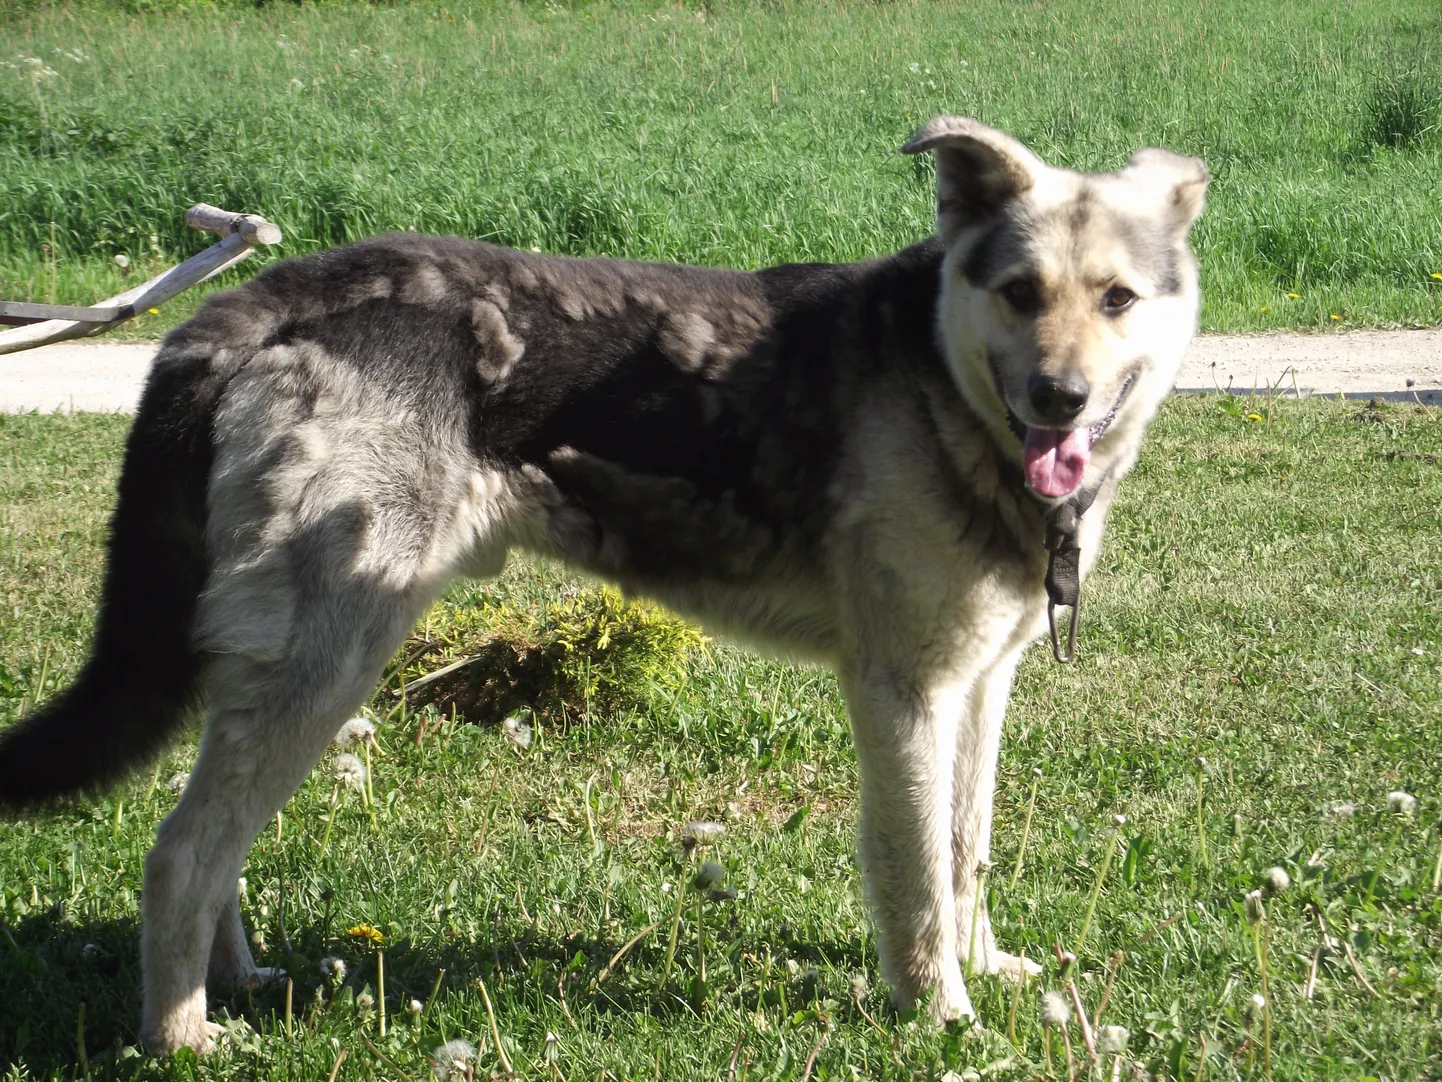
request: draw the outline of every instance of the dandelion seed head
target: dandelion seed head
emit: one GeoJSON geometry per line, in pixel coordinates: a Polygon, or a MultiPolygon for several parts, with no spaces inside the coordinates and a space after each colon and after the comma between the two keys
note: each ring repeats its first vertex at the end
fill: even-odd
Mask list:
{"type": "Polygon", "coordinates": [[[725,825],[717,822],[707,821],[690,822],[684,826],[682,834],[682,844],[688,847],[713,844],[720,841],[726,833],[725,825]]]}
{"type": "Polygon", "coordinates": [[[123,253],[118,253],[113,258],[114,263],[121,269],[127,269],[130,265],[130,261],[129,256],[123,253]]]}
{"type": "Polygon", "coordinates": [[[1067,1026],[1071,1019],[1071,1007],[1066,998],[1062,993],[1055,991],[1048,991],[1042,995],[1041,1020],[1044,1027],[1051,1028],[1061,1028],[1067,1026]]]}
{"type": "Polygon", "coordinates": [[[1270,896],[1279,895],[1287,890],[1291,884],[1290,876],[1285,869],[1279,866],[1273,866],[1267,870],[1264,876],[1263,889],[1270,896]]]}
{"type": "Polygon", "coordinates": [[[1395,790],[1387,793],[1387,804],[1390,811],[1396,814],[1410,817],[1415,811],[1417,800],[1413,795],[1401,790],[1395,790]]]}
{"type": "Polygon", "coordinates": [[[1354,803],[1347,801],[1339,801],[1330,805],[1327,812],[1333,817],[1343,820],[1352,818],[1355,815],[1356,807],[1354,803]]]}
{"type": "Polygon", "coordinates": [[[465,1078],[468,1068],[475,1058],[477,1050],[471,1043],[457,1038],[434,1049],[431,1060],[433,1075],[438,1082],[450,1082],[454,1079],[465,1078]]]}
{"type": "Polygon", "coordinates": [[[868,980],[865,974],[859,972],[852,975],[850,979],[850,986],[852,994],[854,998],[861,998],[865,997],[868,991],[868,980]]]}
{"type": "Polygon", "coordinates": [[[519,751],[525,751],[531,746],[533,734],[532,725],[518,716],[513,715],[505,719],[502,724],[502,734],[509,745],[519,751]]]}
{"type": "Polygon", "coordinates": [[[408,1002],[407,1009],[413,1015],[419,1015],[423,1009],[423,1004],[417,999],[412,999],[408,1002]]]}
{"type": "Polygon", "coordinates": [[[347,971],[345,961],[339,957],[329,956],[321,959],[319,966],[322,976],[331,981],[338,984],[344,981],[347,971]]]}
{"type": "Polygon", "coordinates": [[[1252,1018],[1259,1017],[1265,1010],[1267,1005],[1265,997],[1259,993],[1255,993],[1249,998],[1246,1009],[1247,1017],[1252,1018]]]}
{"type": "Polygon", "coordinates": [[[361,1011],[367,1011],[374,1007],[374,998],[369,992],[363,992],[356,997],[355,1004],[356,1008],[361,1011]]]}
{"type": "Polygon", "coordinates": [[[166,788],[173,793],[181,793],[187,784],[190,776],[188,772],[174,774],[166,783],[166,788]]]}
{"type": "Polygon", "coordinates": [[[342,748],[365,743],[373,739],[376,731],[375,725],[367,719],[360,717],[355,717],[345,722],[340,728],[333,739],[332,743],[342,748]]]}
{"type": "Polygon", "coordinates": [[[1125,814],[1119,813],[1113,816],[1113,824],[1118,829],[1126,825],[1127,821],[1125,814]]]}
{"type": "Polygon", "coordinates": [[[1262,890],[1252,890],[1245,895],[1244,902],[1246,918],[1250,924],[1255,925],[1261,921],[1265,912],[1262,890]]]}
{"type": "Polygon", "coordinates": [[[707,890],[720,884],[725,878],[726,872],[721,865],[713,861],[705,861],[700,867],[693,881],[693,886],[699,890],[707,890]]]}
{"type": "Polygon", "coordinates": [[[1099,1051],[1105,1054],[1117,1054],[1125,1050],[1129,1041],[1130,1033],[1125,1027],[1118,1025],[1106,1025],[1100,1027],[1097,1034],[1097,1043],[1099,1051]]]}
{"type": "Polygon", "coordinates": [[[357,756],[351,753],[343,753],[337,756],[333,765],[333,773],[337,780],[346,785],[353,788],[359,788],[364,784],[366,777],[366,769],[362,760],[357,756]]]}

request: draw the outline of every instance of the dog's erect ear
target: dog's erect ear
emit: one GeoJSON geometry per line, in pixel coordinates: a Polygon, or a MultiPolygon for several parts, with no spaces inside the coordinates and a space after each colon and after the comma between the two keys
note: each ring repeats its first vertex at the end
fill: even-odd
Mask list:
{"type": "Polygon", "coordinates": [[[937,156],[938,232],[949,243],[961,230],[995,213],[1009,200],[1031,189],[1045,164],[1016,138],[969,118],[944,115],[928,121],[900,151],[912,155],[933,149],[937,156]]]}
{"type": "Polygon", "coordinates": [[[1205,164],[1199,159],[1156,148],[1146,148],[1135,153],[1121,174],[1156,191],[1164,203],[1164,211],[1175,234],[1184,236],[1204,209],[1209,172],[1205,164]]]}

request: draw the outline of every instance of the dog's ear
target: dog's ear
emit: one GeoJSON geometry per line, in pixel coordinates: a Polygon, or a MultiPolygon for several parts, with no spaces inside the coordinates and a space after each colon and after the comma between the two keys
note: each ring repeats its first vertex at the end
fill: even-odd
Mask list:
{"type": "Polygon", "coordinates": [[[1199,159],[1156,148],[1146,148],[1135,153],[1121,174],[1157,192],[1163,202],[1163,210],[1174,233],[1179,237],[1185,235],[1204,209],[1209,172],[1205,164],[1199,159]]]}
{"type": "Polygon", "coordinates": [[[969,118],[941,115],[928,122],[901,149],[901,153],[914,154],[932,150],[937,154],[938,231],[948,243],[964,228],[996,213],[1006,202],[1031,189],[1045,164],[1016,138],[969,118]]]}

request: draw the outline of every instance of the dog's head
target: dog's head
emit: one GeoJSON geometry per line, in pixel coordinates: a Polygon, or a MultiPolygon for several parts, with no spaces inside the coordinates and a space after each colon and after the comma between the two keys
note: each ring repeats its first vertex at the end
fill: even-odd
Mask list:
{"type": "Polygon", "coordinates": [[[1186,241],[1190,227],[1203,208],[1208,172],[1201,161],[1162,150],[1141,150],[1117,173],[1082,174],[1048,165],[1013,137],[967,118],[940,116],[927,123],[902,150],[937,153],[938,230],[946,246],[940,319],[949,364],[964,396],[1006,450],[1021,463],[1028,486],[1041,497],[1063,499],[1117,465],[1129,467],[1142,431],[1170,389],[1196,324],[1199,301],[1197,266],[1186,241]]]}

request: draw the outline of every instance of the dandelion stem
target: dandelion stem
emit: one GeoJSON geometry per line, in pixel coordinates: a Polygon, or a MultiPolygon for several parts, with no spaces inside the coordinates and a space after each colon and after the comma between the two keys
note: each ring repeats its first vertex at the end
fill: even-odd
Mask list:
{"type": "Polygon", "coordinates": [[[686,876],[684,865],[676,883],[676,902],[673,913],[671,930],[662,971],[654,990],[658,993],[665,988],[674,960],[677,945],[682,909],[684,904],[686,876]]]}
{"type": "Polygon", "coordinates": [[[1200,861],[1205,869],[1209,864],[1209,858],[1204,819],[1204,795],[1205,771],[1199,768],[1197,780],[1196,818],[1200,861]]]}
{"type": "Polygon", "coordinates": [[[287,978],[284,1005],[284,1028],[288,1039],[293,1036],[293,1001],[294,983],[292,978],[287,978]]]}
{"type": "Polygon", "coordinates": [[[508,1074],[515,1074],[513,1066],[502,1043],[491,1002],[484,980],[478,976],[475,981],[481,993],[488,1020],[491,1033],[496,1046],[497,1054],[503,1069],[508,1074]]]}
{"type": "Polygon", "coordinates": [[[1024,820],[1023,830],[1008,889],[1015,889],[1022,869],[1032,823],[1040,775],[1034,772],[1032,779],[1027,810],[1024,820]]]}
{"type": "Polygon", "coordinates": [[[1073,953],[1079,958],[1091,926],[1099,898],[1120,837],[1120,829],[1113,829],[1109,834],[1102,863],[1089,902],[1073,953]]]}
{"type": "Polygon", "coordinates": [[[81,1001],[78,1008],[76,1035],[76,1052],[79,1065],[83,1074],[89,1078],[89,1068],[85,1042],[85,1002],[81,1001]]]}
{"type": "Polygon", "coordinates": [[[1263,1072],[1266,1079],[1271,1080],[1271,1058],[1270,1054],[1271,1036],[1271,998],[1268,976],[1269,905],[1264,901],[1261,921],[1251,925],[1251,929],[1258,966],[1262,999],[1263,1053],[1263,1072]],[[1268,935],[1264,939],[1263,932],[1264,928],[1268,931],[1268,935]]]}
{"type": "Polygon", "coordinates": [[[585,784],[583,793],[589,841],[593,852],[595,852],[597,845],[597,840],[591,802],[591,792],[592,786],[596,779],[594,772],[588,778],[585,784]]]}
{"type": "Polygon", "coordinates": [[[1439,830],[1439,838],[1438,855],[1434,869],[1432,884],[1432,888],[1435,893],[1442,892],[1442,830],[1439,830]]]}
{"type": "Polygon", "coordinates": [[[337,811],[337,803],[341,784],[337,783],[334,787],[330,803],[330,810],[327,817],[327,824],[322,840],[318,858],[318,862],[324,859],[328,846],[337,811]]]}
{"type": "Polygon", "coordinates": [[[384,954],[382,950],[377,950],[377,997],[378,1019],[378,1034],[380,1038],[384,1038],[386,1033],[385,995],[384,960],[384,954]]]}
{"type": "Polygon", "coordinates": [[[697,948],[697,982],[693,998],[694,1004],[698,1009],[704,1005],[706,993],[706,932],[704,920],[704,894],[698,890],[696,901],[696,917],[698,933],[697,948]]]}
{"type": "Polygon", "coordinates": [[[1396,829],[1374,872],[1368,881],[1367,889],[1364,895],[1363,906],[1370,904],[1376,885],[1389,861],[1395,848],[1399,841],[1406,823],[1405,819],[1400,818],[1396,829]]]}
{"type": "Polygon", "coordinates": [[[428,1017],[430,1011],[439,993],[446,972],[446,968],[441,968],[438,972],[437,976],[430,994],[423,1009],[421,1017],[421,1025],[423,1025],[428,1017]]]}
{"type": "Polygon", "coordinates": [[[373,835],[378,829],[372,785],[372,777],[370,747],[370,743],[368,739],[363,744],[365,771],[364,787],[363,791],[364,799],[373,835]]]}
{"type": "Polygon", "coordinates": [[[1011,1005],[1008,1013],[1007,1030],[1007,1039],[1015,1048],[1016,1038],[1015,1028],[1019,1005],[1028,981],[1027,961],[1024,948],[1019,956],[1018,975],[1011,1005]]]}

